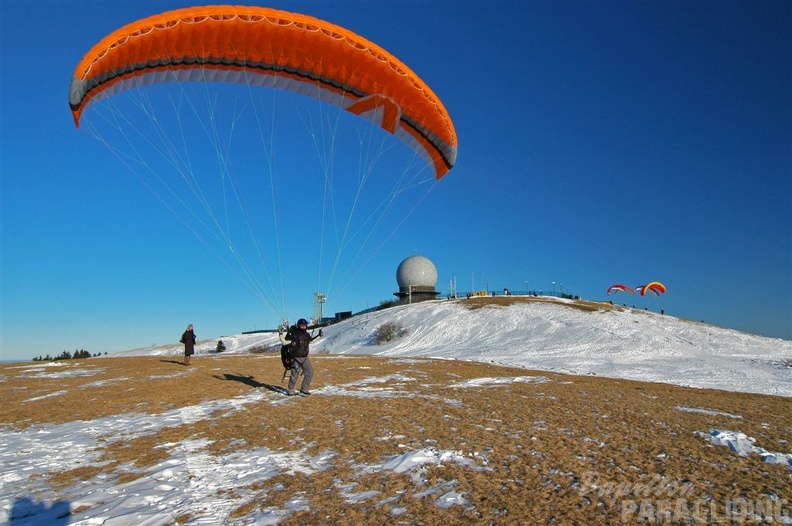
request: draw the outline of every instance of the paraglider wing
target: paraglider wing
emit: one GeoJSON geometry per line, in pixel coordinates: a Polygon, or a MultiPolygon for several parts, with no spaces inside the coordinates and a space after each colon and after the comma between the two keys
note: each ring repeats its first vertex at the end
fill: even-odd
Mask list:
{"type": "Polygon", "coordinates": [[[625,285],[621,284],[613,284],[607,291],[607,295],[610,295],[613,291],[615,295],[615,293],[622,292],[628,292],[634,295],[635,290],[625,285]]]}
{"type": "Polygon", "coordinates": [[[651,282],[638,288],[635,290],[639,290],[641,296],[645,296],[646,292],[649,291],[653,292],[657,297],[662,293],[666,293],[666,287],[662,283],[658,282],[651,282]]]}
{"type": "Polygon", "coordinates": [[[176,81],[235,82],[286,89],[331,103],[374,121],[387,131],[399,137],[433,166],[438,180],[456,164],[457,136],[452,122],[443,104],[427,85],[403,63],[379,46],[346,29],[312,17],[261,7],[231,6],[201,6],[174,10],[133,22],[111,33],[91,49],[77,66],[70,87],[70,105],[75,123],[79,127],[82,112],[94,101],[134,86],[176,81]]]}

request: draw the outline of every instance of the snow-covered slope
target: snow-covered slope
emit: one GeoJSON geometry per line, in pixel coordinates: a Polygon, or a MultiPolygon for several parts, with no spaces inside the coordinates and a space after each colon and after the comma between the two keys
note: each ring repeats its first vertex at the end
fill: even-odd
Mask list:
{"type": "MultiPolygon", "coordinates": [[[[577,308],[575,301],[560,300],[517,302],[509,306],[492,305],[474,309],[467,308],[465,300],[424,302],[361,315],[324,329],[324,337],[313,344],[311,352],[340,354],[359,353],[389,356],[421,356],[490,362],[504,365],[582,375],[591,375],[670,383],[680,385],[792,397],[792,368],[784,363],[792,359],[792,341],[763,337],[644,311],[615,308],[605,305],[592,311],[577,308]],[[407,334],[387,344],[377,345],[374,336],[376,329],[389,321],[407,329],[407,334]]],[[[277,344],[277,335],[270,333],[221,337],[229,354],[247,352],[254,348],[277,344]]],[[[181,355],[181,344],[129,351],[119,355],[181,355]]],[[[199,341],[197,354],[213,353],[218,339],[199,341]]]]}

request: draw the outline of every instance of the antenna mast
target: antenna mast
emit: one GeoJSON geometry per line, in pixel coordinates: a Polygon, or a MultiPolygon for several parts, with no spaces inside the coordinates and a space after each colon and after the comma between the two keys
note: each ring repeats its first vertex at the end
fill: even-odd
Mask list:
{"type": "Polygon", "coordinates": [[[321,324],[323,319],[323,306],[326,300],[325,294],[321,292],[314,292],[315,299],[314,306],[314,312],[315,324],[321,324]]]}

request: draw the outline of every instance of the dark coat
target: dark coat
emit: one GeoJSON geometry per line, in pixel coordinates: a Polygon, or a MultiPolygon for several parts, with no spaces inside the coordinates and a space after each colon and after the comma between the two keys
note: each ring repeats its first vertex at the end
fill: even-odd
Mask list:
{"type": "Polygon", "coordinates": [[[180,341],[184,344],[184,352],[185,356],[188,356],[194,354],[194,347],[196,340],[196,336],[192,330],[188,330],[183,333],[180,341]]]}
{"type": "Polygon", "coordinates": [[[306,329],[301,329],[297,326],[292,326],[286,336],[287,340],[291,341],[291,355],[295,358],[303,358],[309,356],[309,347],[310,343],[314,338],[310,335],[306,329]]]}

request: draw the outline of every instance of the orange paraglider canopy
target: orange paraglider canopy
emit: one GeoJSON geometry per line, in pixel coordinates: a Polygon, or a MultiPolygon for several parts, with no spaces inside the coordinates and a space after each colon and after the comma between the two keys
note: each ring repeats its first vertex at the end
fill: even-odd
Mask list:
{"type": "Polygon", "coordinates": [[[201,6],[170,11],[131,23],[111,33],[94,46],[77,65],[70,87],[70,105],[75,123],[79,127],[82,112],[93,100],[141,84],[187,80],[194,81],[240,82],[287,89],[339,105],[351,112],[369,118],[410,145],[433,165],[437,180],[449,171],[456,161],[457,137],[453,124],[443,104],[427,85],[403,63],[379,46],[344,28],[312,17],[261,7],[231,6],[201,6]]]}
{"type": "Polygon", "coordinates": [[[647,291],[651,291],[657,295],[662,293],[666,293],[666,287],[662,283],[654,281],[640,287],[639,286],[641,296],[645,296],[647,291]]]}

